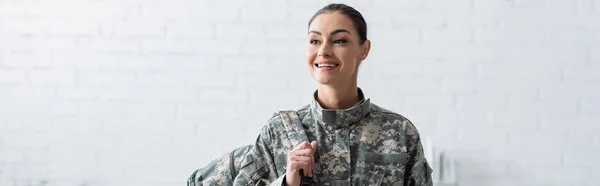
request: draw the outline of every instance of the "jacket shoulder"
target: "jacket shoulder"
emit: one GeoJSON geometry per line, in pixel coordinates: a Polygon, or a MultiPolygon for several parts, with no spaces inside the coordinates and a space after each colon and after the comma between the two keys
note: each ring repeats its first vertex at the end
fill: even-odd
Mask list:
{"type": "Polygon", "coordinates": [[[409,119],[403,115],[402,115],[398,113],[382,107],[374,104],[371,104],[370,110],[371,116],[372,117],[379,117],[386,121],[387,121],[392,124],[402,128],[406,133],[408,135],[414,135],[418,137],[419,133],[414,123],[409,119]]]}

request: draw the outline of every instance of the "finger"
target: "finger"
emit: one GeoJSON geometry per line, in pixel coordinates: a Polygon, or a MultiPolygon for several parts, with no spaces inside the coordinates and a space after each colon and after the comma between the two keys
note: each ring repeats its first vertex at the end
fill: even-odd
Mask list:
{"type": "Polygon", "coordinates": [[[316,152],[317,147],[318,145],[317,141],[312,141],[314,142],[310,142],[312,143],[310,144],[314,152],[316,152]]]}
{"type": "Polygon", "coordinates": [[[310,156],[312,157],[314,153],[313,154],[312,149],[304,149],[300,150],[296,150],[289,153],[292,155],[299,156],[310,156]]]}
{"type": "Polygon", "coordinates": [[[291,167],[293,171],[294,169],[294,172],[297,172],[302,169],[304,170],[303,173],[306,177],[307,175],[307,171],[305,170],[308,170],[308,162],[298,161],[294,161],[293,163],[292,161],[291,167]]]}
{"type": "Polygon", "coordinates": [[[304,142],[300,144],[293,148],[295,149],[292,150],[298,150],[306,148],[305,147],[305,143],[306,143],[308,142],[304,142]]]}
{"type": "Polygon", "coordinates": [[[311,157],[303,156],[292,156],[290,159],[290,161],[301,161],[305,162],[310,163],[312,159],[311,157]]]}

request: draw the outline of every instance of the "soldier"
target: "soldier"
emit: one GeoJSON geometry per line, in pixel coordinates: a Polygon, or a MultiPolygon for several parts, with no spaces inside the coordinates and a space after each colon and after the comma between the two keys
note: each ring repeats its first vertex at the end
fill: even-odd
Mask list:
{"type": "Polygon", "coordinates": [[[253,146],[241,162],[240,169],[234,181],[234,185],[282,185],[297,186],[309,179],[311,185],[432,185],[431,169],[424,155],[419,133],[411,121],[399,114],[376,105],[367,98],[362,89],[357,86],[357,75],[360,64],[368,56],[371,41],[367,39],[367,25],[361,14],[352,7],[342,4],[329,4],[318,11],[308,22],[308,41],[307,64],[311,75],[318,85],[310,104],[295,111],[301,124],[299,132],[304,132],[309,141],[298,144],[290,143],[290,138],[301,134],[284,128],[282,115],[274,115],[262,129],[253,146]]]}

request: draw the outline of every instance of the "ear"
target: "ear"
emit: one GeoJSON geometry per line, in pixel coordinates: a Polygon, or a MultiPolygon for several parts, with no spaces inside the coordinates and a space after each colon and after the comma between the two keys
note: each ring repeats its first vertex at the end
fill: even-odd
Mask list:
{"type": "Polygon", "coordinates": [[[361,61],[367,58],[368,55],[370,50],[371,44],[370,40],[366,40],[361,47],[362,47],[361,50],[361,54],[360,59],[361,61]]]}

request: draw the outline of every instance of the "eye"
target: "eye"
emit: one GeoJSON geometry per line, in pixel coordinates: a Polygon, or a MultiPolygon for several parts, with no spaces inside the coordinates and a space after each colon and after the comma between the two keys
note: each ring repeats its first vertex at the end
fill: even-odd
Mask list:
{"type": "Polygon", "coordinates": [[[317,43],[321,42],[315,39],[313,39],[309,41],[309,43],[314,45],[315,44],[319,44],[317,43]]]}
{"type": "Polygon", "coordinates": [[[341,39],[336,39],[336,41],[335,39],[333,43],[343,44],[347,42],[347,40],[341,39]]]}

